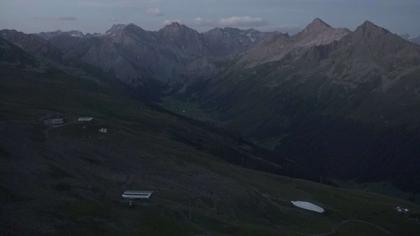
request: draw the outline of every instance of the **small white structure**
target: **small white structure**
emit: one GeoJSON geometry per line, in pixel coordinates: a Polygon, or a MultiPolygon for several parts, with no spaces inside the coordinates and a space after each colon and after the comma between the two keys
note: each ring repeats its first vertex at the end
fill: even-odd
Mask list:
{"type": "Polygon", "coordinates": [[[321,207],[312,203],[303,201],[291,201],[292,204],[297,207],[303,209],[310,211],[316,212],[321,214],[325,212],[325,210],[321,207]]]}
{"type": "Polygon", "coordinates": [[[108,129],[106,128],[101,128],[98,130],[100,133],[107,134],[108,133],[108,129]]]}
{"type": "Polygon", "coordinates": [[[402,214],[408,214],[409,213],[409,209],[407,208],[405,208],[398,206],[394,209],[396,209],[396,211],[402,214]]]}
{"type": "Polygon", "coordinates": [[[78,122],[90,122],[94,120],[94,118],[92,117],[79,117],[78,120],[78,122]]]}
{"type": "Polygon", "coordinates": [[[151,197],[153,193],[153,191],[135,191],[131,190],[129,191],[124,191],[122,195],[121,195],[123,199],[128,200],[130,206],[132,206],[134,201],[141,200],[149,200],[151,197]]]}

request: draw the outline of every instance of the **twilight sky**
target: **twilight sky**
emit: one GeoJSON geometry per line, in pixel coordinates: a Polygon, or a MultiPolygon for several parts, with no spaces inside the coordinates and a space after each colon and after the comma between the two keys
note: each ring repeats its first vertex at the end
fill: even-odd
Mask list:
{"type": "Polygon", "coordinates": [[[353,29],[365,20],[369,20],[396,33],[408,33],[414,36],[420,35],[420,0],[0,0],[0,29],[11,28],[26,32],[34,32],[59,30],[80,30],[84,32],[105,32],[112,24],[123,23],[134,23],[146,29],[153,30],[161,28],[165,23],[172,21],[179,21],[200,31],[208,30],[213,27],[228,27],[255,28],[261,30],[273,30],[292,31],[297,28],[301,28],[318,16],[332,25],[338,27],[346,27],[353,29]]]}

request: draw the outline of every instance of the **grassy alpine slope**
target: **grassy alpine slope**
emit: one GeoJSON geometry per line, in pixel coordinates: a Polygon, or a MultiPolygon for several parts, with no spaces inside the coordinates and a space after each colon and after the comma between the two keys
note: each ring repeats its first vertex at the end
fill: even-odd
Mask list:
{"type": "Polygon", "coordinates": [[[238,165],[257,164],[264,168],[281,168],[259,158],[264,153],[248,143],[219,131],[214,131],[202,125],[147,106],[124,96],[117,86],[107,81],[91,77],[82,79],[62,72],[21,63],[19,67],[5,63],[0,66],[0,200],[0,228],[3,235],[346,235],[417,235],[420,230],[419,216],[420,208],[410,203],[378,195],[340,189],[300,180],[283,177],[245,168],[238,165]],[[150,204],[130,208],[120,201],[120,193],[127,189],[143,189],[156,191],[150,204]],[[67,125],[58,128],[47,129],[41,125],[40,118],[52,112],[60,112],[66,119],[67,125]],[[327,210],[326,214],[320,215],[297,209],[290,204],[290,200],[306,200],[319,204],[327,210]],[[94,124],[82,125],[73,121],[80,116],[94,116],[96,120],[94,124]],[[394,211],[396,206],[410,207],[410,214],[402,215],[394,211]],[[105,135],[97,133],[99,127],[108,127],[109,133],[105,135]]]}

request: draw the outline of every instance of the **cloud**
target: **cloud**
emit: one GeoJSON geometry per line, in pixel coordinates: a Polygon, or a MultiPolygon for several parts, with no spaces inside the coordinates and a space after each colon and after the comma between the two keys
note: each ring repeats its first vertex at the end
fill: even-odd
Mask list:
{"type": "Polygon", "coordinates": [[[260,17],[240,16],[234,16],[230,17],[222,18],[218,20],[211,20],[205,19],[201,17],[198,17],[193,20],[193,24],[198,27],[231,27],[246,28],[259,27],[268,25],[268,24],[265,20],[260,17]]]}
{"type": "Polygon", "coordinates": [[[228,27],[258,27],[267,25],[267,22],[260,17],[240,16],[231,16],[233,17],[224,18],[220,19],[219,23],[221,26],[228,27]]]}
{"type": "Polygon", "coordinates": [[[207,20],[201,17],[198,17],[194,19],[193,22],[194,25],[200,27],[215,27],[219,26],[217,21],[207,20]]]}
{"type": "Polygon", "coordinates": [[[78,20],[77,17],[67,16],[63,16],[65,17],[58,17],[58,20],[63,21],[74,21],[78,20]]]}
{"type": "Polygon", "coordinates": [[[144,4],[149,4],[154,3],[157,1],[155,0],[72,0],[75,1],[79,5],[85,7],[107,8],[134,8],[144,6],[144,4]]]}
{"type": "Polygon", "coordinates": [[[62,16],[60,17],[33,17],[32,19],[36,20],[47,21],[77,21],[78,19],[77,17],[69,16],[62,16]]]}
{"type": "Polygon", "coordinates": [[[153,16],[163,16],[163,14],[160,9],[161,8],[148,8],[146,11],[147,14],[153,16]]]}

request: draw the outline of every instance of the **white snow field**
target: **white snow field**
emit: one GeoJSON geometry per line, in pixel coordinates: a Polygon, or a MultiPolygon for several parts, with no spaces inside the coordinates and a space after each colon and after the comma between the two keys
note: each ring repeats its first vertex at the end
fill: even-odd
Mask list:
{"type": "Polygon", "coordinates": [[[291,201],[292,204],[297,207],[303,209],[319,213],[323,213],[326,211],[321,207],[319,206],[309,202],[301,201],[291,201]]]}

